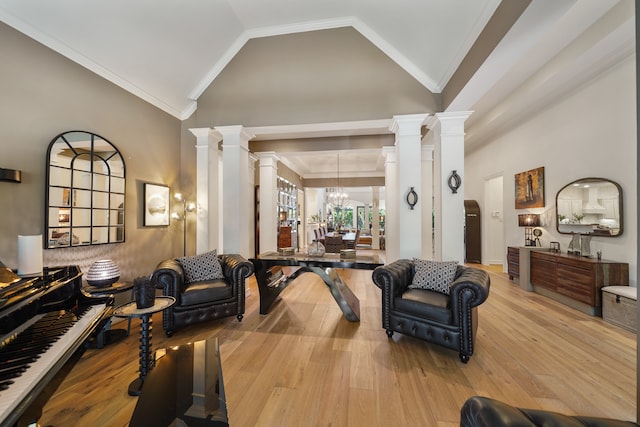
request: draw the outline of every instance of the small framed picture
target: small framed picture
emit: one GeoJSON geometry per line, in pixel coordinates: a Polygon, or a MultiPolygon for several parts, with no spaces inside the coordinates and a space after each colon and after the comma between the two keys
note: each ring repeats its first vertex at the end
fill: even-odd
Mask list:
{"type": "Polygon", "coordinates": [[[144,186],[144,206],[143,225],[147,227],[160,226],[169,226],[169,210],[170,212],[169,200],[170,190],[168,186],[145,183],[144,186]]]}
{"type": "Polygon", "coordinates": [[[64,210],[60,209],[58,215],[58,222],[61,223],[69,223],[70,219],[69,209],[64,210]]]}

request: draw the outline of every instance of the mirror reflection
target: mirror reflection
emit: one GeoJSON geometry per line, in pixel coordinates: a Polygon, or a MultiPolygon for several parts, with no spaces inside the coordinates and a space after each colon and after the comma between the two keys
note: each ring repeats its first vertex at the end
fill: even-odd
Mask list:
{"type": "Polygon", "coordinates": [[[122,156],[115,146],[101,136],[89,132],[74,131],[61,134],[54,138],[48,147],[48,155],[45,232],[47,237],[45,243],[45,248],[55,248],[123,242],[124,238],[125,165],[122,156]]]}
{"type": "Polygon", "coordinates": [[[616,183],[607,179],[595,178],[586,178],[569,183],[558,192],[556,197],[557,231],[564,234],[578,233],[596,236],[614,237],[622,234],[623,229],[622,206],[622,188],[616,183]]]}

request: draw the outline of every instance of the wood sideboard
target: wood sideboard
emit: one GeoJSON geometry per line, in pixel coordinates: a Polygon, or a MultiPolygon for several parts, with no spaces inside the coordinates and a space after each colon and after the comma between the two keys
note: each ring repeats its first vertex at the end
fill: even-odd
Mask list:
{"type": "Polygon", "coordinates": [[[602,316],[602,287],[614,285],[629,286],[629,267],[628,263],[606,260],[602,260],[546,251],[531,251],[530,256],[530,281],[534,291],[571,306],[588,314],[602,316]]]}
{"type": "Polygon", "coordinates": [[[520,251],[518,247],[511,247],[511,246],[507,248],[507,264],[508,274],[509,280],[518,281],[520,276],[520,251]]]}
{"type": "Polygon", "coordinates": [[[280,226],[278,230],[278,249],[291,247],[293,246],[292,235],[292,227],[288,226],[280,226]]]}

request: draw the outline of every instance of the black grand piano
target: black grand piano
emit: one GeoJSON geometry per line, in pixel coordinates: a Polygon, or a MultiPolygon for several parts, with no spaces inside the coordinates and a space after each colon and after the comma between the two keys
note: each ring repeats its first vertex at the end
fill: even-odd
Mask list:
{"type": "Polygon", "coordinates": [[[109,298],[98,300],[85,298],[81,293],[82,273],[78,266],[46,268],[41,277],[21,278],[0,261],[0,426],[20,426],[35,422],[41,413],[43,392],[78,351],[85,348],[89,338],[107,323],[112,314],[113,300],[109,298]]]}

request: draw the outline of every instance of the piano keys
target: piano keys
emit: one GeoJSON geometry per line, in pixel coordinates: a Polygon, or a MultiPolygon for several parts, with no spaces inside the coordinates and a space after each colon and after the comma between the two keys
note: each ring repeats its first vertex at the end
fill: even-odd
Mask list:
{"type": "Polygon", "coordinates": [[[112,299],[93,300],[83,297],[80,291],[82,273],[78,267],[72,266],[47,269],[41,277],[17,280],[8,273],[6,267],[0,265],[0,297],[0,426],[10,426],[38,420],[21,420],[26,412],[40,414],[42,408],[29,408],[37,401],[40,394],[67,362],[95,332],[101,329],[111,316],[113,303],[112,299]]]}

